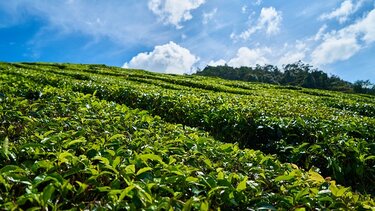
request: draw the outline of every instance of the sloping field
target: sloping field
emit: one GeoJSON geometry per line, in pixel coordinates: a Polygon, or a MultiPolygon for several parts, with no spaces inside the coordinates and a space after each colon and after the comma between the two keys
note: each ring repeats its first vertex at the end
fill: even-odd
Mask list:
{"type": "Polygon", "coordinates": [[[370,194],[375,194],[375,99],[371,96],[352,95],[334,92],[231,81],[195,76],[175,76],[96,65],[52,64],[46,63],[0,63],[0,70],[0,174],[0,209],[40,207],[46,209],[92,209],[96,208],[117,209],[183,210],[198,209],[289,209],[294,210],[313,209],[374,209],[375,203],[370,194]]]}

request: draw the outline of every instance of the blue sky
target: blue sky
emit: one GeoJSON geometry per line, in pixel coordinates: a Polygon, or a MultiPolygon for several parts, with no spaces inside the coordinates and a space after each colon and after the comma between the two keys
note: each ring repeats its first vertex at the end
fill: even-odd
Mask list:
{"type": "Polygon", "coordinates": [[[140,68],[158,72],[175,73],[190,73],[209,64],[214,65],[227,64],[235,67],[259,64],[271,64],[279,66],[301,60],[327,72],[352,82],[361,79],[369,79],[375,83],[375,0],[317,0],[313,1],[301,0],[280,1],[276,0],[144,0],[32,0],[1,0],[0,5],[0,61],[14,62],[19,61],[67,62],[76,63],[95,63],[134,68],[140,68]]]}

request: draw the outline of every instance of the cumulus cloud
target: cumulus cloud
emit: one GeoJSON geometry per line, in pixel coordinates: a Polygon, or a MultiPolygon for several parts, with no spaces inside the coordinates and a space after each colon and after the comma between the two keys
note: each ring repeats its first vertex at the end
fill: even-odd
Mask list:
{"type": "Polygon", "coordinates": [[[187,49],[182,47],[171,41],[167,44],[158,46],[155,46],[154,50],[151,52],[140,53],[134,57],[128,62],[123,65],[124,68],[136,68],[143,69],[156,72],[168,73],[179,74],[187,73],[192,70],[194,64],[198,62],[199,58],[194,55],[187,49]]]}
{"type": "Polygon", "coordinates": [[[151,11],[159,17],[164,23],[174,25],[179,29],[183,27],[179,24],[182,23],[180,22],[187,21],[193,18],[191,11],[192,10],[196,9],[206,2],[204,1],[206,0],[149,0],[148,7],[151,11]]]}
{"type": "Polygon", "coordinates": [[[266,57],[265,58],[266,54],[270,53],[272,51],[268,48],[260,48],[252,49],[245,47],[241,47],[240,50],[239,48],[235,57],[229,60],[228,65],[233,67],[250,66],[255,66],[256,64],[263,65],[268,63],[268,61],[266,57]]]}
{"type": "Polygon", "coordinates": [[[343,29],[343,33],[350,33],[350,32],[354,33],[362,40],[369,44],[373,43],[375,40],[375,9],[373,9],[373,10],[369,12],[365,18],[354,24],[346,28],[348,29],[344,30],[343,29]]]}
{"type": "Polygon", "coordinates": [[[289,64],[304,60],[304,59],[306,56],[306,52],[304,51],[299,52],[293,51],[292,52],[288,52],[283,56],[279,59],[278,64],[281,65],[285,64],[289,64]]]}
{"type": "Polygon", "coordinates": [[[252,34],[256,33],[256,32],[264,30],[265,31],[267,35],[271,35],[276,34],[280,31],[280,26],[282,19],[282,15],[280,11],[277,11],[274,7],[270,7],[268,8],[263,8],[262,7],[261,12],[256,24],[255,25],[250,27],[246,30],[239,34],[240,35],[231,34],[231,38],[235,40],[239,39],[248,40],[252,34]]]}
{"type": "Polygon", "coordinates": [[[337,31],[332,31],[328,33],[324,34],[322,43],[319,44],[311,54],[313,64],[327,64],[342,60],[346,60],[350,58],[358,52],[363,48],[370,46],[375,40],[375,27],[373,27],[375,24],[375,8],[362,19],[337,31]]]}
{"type": "MultiPolygon", "coordinates": [[[[289,64],[300,61],[300,60],[303,61],[306,57],[306,55],[309,49],[306,43],[302,41],[297,41],[295,45],[290,48],[292,49],[287,50],[280,58],[278,62],[277,63],[278,65],[289,64]]],[[[288,47],[287,45],[284,47],[288,47]]]]}
{"type": "Polygon", "coordinates": [[[226,61],[222,59],[219,60],[215,61],[213,61],[211,60],[208,64],[208,66],[222,66],[226,64],[226,61]]]}
{"type": "Polygon", "coordinates": [[[235,56],[228,61],[222,59],[215,61],[211,61],[207,64],[210,66],[221,66],[227,64],[228,66],[235,67],[240,67],[244,66],[248,67],[258,65],[256,64],[263,65],[268,64],[269,60],[266,57],[273,51],[269,48],[259,48],[251,49],[247,47],[242,47],[240,48],[239,48],[235,56]]]}
{"type": "Polygon", "coordinates": [[[358,52],[360,50],[360,46],[357,42],[355,38],[356,37],[331,37],[327,39],[315,49],[312,53],[312,58],[315,64],[327,64],[342,60],[344,60],[348,59],[358,52]]]}
{"type": "Polygon", "coordinates": [[[262,8],[259,21],[260,26],[265,27],[266,29],[266,33],[270,35],[273,34],[278,33],[280,29],[280,24],[282,20],[282,17],[280,12],[276,11],[276,9],[272,7],[268,7],[270,8],[262,8]]]}
{"type": "Polygon", "coordinates": [[[342,2],[340,7],[336,9],[329,13],[322,14],[319,18],[323,20],[336,19],[341,23],[345,22],[348,18],[349,15],[353,13],[354,7],[354,5],[351,0],[347,0],[343,2],[342,2]]]}
{"type": "Polygon", "coordinates": [[[346,0],[341,3],[340,7],[339,7],[328,13],[326,13],[322,14],[319,18],[322,20],[327,20],[336,19],[340,22],[338,23],[343,23],[347,21],[348,20],[350,15],[354,14],[363,4],[365,0],[359,0],[356,2],[354,4],[352,0],[346,0]]]}

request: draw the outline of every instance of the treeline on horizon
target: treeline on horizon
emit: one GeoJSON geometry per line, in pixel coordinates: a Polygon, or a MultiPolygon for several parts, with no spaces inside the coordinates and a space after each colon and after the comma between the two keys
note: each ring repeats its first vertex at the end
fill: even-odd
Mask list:
{"type": "Polygon", "coordinates": [[[295,63],[284,65],[280,68],[273,65],[257,65],[254,67],[239,67],[237,68],[226,65],[220,66],[207,66],[202,70],[197,71],[196,75],[209,76],[217,77],[230,80],[238,80],[252,82],[257,82],[302,87],[338,91],[352,93],[370,94],[375,95],[375,84],[373,84],[368,80],[359,80],[353,83],[343,80],[335,75],[330,75],[308,64],[307,64],[300,61],[295,63]]]}

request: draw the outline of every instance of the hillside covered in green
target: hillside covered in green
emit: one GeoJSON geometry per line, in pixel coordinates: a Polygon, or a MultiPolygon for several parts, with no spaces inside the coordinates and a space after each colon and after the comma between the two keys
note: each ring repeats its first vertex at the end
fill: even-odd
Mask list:
{"type": "Polygon", "coordinates": [[[191,76],[178,76],[96,65],[37,63],[0,63],[0,209],[17,209],[40,208],[45,210],[78,209],[175,210],[206,210],[215,209],[229,210],[317,210],[330,209],[353,210],[375,210],[375,99],[373,95],[355,94],[288,86],[232,81],[195,75],[191,76]]]}

